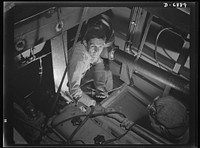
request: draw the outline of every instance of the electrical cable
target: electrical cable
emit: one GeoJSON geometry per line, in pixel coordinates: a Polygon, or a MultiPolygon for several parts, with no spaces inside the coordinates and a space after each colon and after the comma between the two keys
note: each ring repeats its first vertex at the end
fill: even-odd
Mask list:
{"type": "Polygon", "coordinates": [[[115,138],[104,141],[103,144],[107,144],[115,141],[120,139],[128,133],[132,128],[135,124],[136,123],[133,123],[128,130],[124,133],[115,138]]]}
{"type": "MultiPolygon", "coordinates": [[[[166,30],[172,30],[172,28],[168,27],[170,28],[165,28],[160,31],[159,32],[156,37],[155,44],[155,48],[154,57],[158,66],[161,68],[160,66],[161,66],[158,61],[157,56],[157,52],[158,40],[161,34],[162,33],[166,30]]],[[[176,62],[167,52],[164,48],[162,48],[165,53],[169,58],[175,62],[176,62]]],[[[180,35],[174,32],[175,34],[182,38],[182,40],[184,40],[185,41],[183,37],[180,35]]],[[[169,70],[168,69],[164,67],[168,72],[169,70]]]]}
{"type": "Polygon", "coordinates": [[[165,53],[172,61],[176,62],[167,52],[165,48],[162,48],[162,49],[165,53]]]}
{"type": "MultiPolygon", "coordinates": [[[[82,122],[74,131],[70,136],[68,139],[68,144],[72,143],[73,142],[72,139],[74,136],[78,131],[86,122],[89,118],[91,118],[99,116],[106,116],[110,118],[113,118],[106,115],[113,114],[117,114],[122,115],[125,119],[126,117],[123,113],[115,111],[111,112],[106,112],[93,114],[95,108],[93,107],[92,106],[90,113],[87,115],[83,114],[85,115],[79,115],[72,117],[69,118],[62,121],[61,121],[55,125],[52,125],[52,122],[51,124],[52,128],[54,128],[59,125],[70,120],[74,118],[86,116],[86,118],[82,122]]],[[[129,130],[128,128],[128,131],[125,133],[116,138],[110,140],[115,140],[115,139],[117,140],[124,136],[129,130]]],[[[134,124],[131,126],[132,127],[134,124]]]]}
{"type": "MultiPolygon", "coordinates": [[[[99,116],[106,116],[110,114],[117,114],[122,115],[125,119],[126,117],[123,113],[115,111],[111,112],[107,112],[99,113],[92,114],[88,117],[93,118],[99,116]]],[[[61,124],[70,120],[74,118],[84,117],[85,116],[89,116],[85,114],[81,115],[79,115],[71,117],[67,119],[63,120],[56,124],[55,125],[51,124],[52,128],[54,128],[61,124]]]]}
{"type": "Polygon", "coordinates": [[[69,137],[68,140],[70,144],[72,140],[75,135],[79,130],[87,121],[90,117],[90,115],[92,115],[95,109],[94,105],[93,107],[92,105],[90,113],[86,116],[86,117],[81,123],[73,132],[69,137]]]}
{"type": "MultiPolygon", "coordinates": [[[[89,115],[90,114],[86,115],[85,114],[83,115],[79,115],[72,117],[71,117],[60,122],[55,125],[52,125],[53,129],[54,128],[59,125],[74,118],[86,116],[89,118],[91,118],[99,116],[106,116],[113,119],[115,118],[111,117],[106,115],[113,114],[117,114],[121,115],[125,118],[127,117],[122,113],[118,112],[114,111],[116,112],[109,112],[97,113],[89,115]]],[[[134,125],[130,125],[132,126],[123,134],[113,139],[107,140],[104,144],[110,143],[114,141],[118,140],[127,134],[135,124],[132,124],[134,125]]],[[[76,134],[77,132],[77,131],[81,128],[77,129],[76,134]]],[[[72,140],[71,143],[73,142],[72,140]]],[[[85,125],[85,122],[84,123],[85,125]]]]}
{"type": "Polygon", "coordinates": [[[155,48],[154,57],[158,66],[160,67],[160,65],[157,58],[157,52],[158,40],[162,32],[166,31],[164,30],[169,30],[173,28],[165,28],[160,31],[159,32],[156,37],[155,44],[155,48]]]}
{"type": "MultiPolygon", "coordinates": [[[[50,117],[53,113],[55,109],[55,107],[57,103],[58,99],[60,95],[60,93],[62,86],[63,83],[68,70],[68,65],[67,60],[66,53],[65,53],[65,57],[66,67],[63,74],[62,78],[57,91],[56,94],[56,96],[54,102],[53,101],[51,108],[50,106],[50,110],[47,116],[44,127],[45,128],[47,124],[47,122],[50,117]]],[[[63,34],[62,30],[61,28],[62,38],[63,46],[64,52],[65,52],[65,48],[63,34]]],[[[57,10],[57,13],[58,21],[60,21],[60,15],[59,11],[61,11],[60,8],[57,10]]],[[[72,100],[74,99],[72,98],[71,97],[72,101],[74,101],[76,100],[72,100]]],[[[77,34],[76,35],[77,37],[77,34]]]]}
{"type": "MultiPolygon", "coordinates": [[[[82,25],[79,25],[78,29],[74,43],[73,48],[76,42],[77,42],[81,26],[82,26],[83,19],[85,16],[87,12],[88,8],[87,6],[85,9],[84,7],[82,18],[80,24],[82,25]]],[[[67,72],[67,66],[66,64],[66,68],[64,72],[63,77],[61,81],[60,85],[57,92],[56,99],[55,98],[56,102],[59,95],[59,93],[61,89],[61,88],[65,75],[67,72]]],[[[67,60],[65,48],[63,35],[62,34],[63,47],[65,54],[65,61],[67,65],[67,60]]],[[[56,105],[53,105],[49,113],[49,116],[48,117],[51,115],[54,110],[55,106],[56,105]]],[[[44,133],[43,131],[47,124],[47,119],[48,119],[50,118],[46,118],[46,120],[45,124],[43,128],[44,129],[39,131],[44,134],[44,133]]],[[[58,13],[58,19],[60,22],[60,18],[59,11],[60,10],[59,8],[57,15],[58,13]]],[[[76,132],[74,132],[74,135],[70,135],[72,136],[72,139],[76,132]]],[[[86,119],[85,122],[87,121],[86,119]]],[[[41,134],[40,137],[42,136],[41,134]]],[[[89,116],[88,117],[89,119],[89,116]]]]}
{"type": "MultiPolygon", "coordinates": [[[[43,131],[46,128],[48,120],[53,113],[55,109],[55,107],[57,103],[58,99],[60,95],[60,90],[61,92],[62,85],[64,81],[64,79],[67,73],[68,69],[68,65],[67,64],[63,74],[62,78],[57,91],[56,94],[56,96],[54,102],[53,101],[51,108],[50,106],[50,110],[45,120],[45,123],[43,127],[43,131]]],[[[83,21],[87,12],[88,8],[87,6],[86,8],[84,8],[80,23],[78,27],[78,32],[77,30],[76,36],[72,49],[74,49],[75,45],[76,41],[77,42],[79,34],[82,24],[83,21]]],[[[60,20],[59,12],[57,13],[58,15],[58,20],[60,20]]],[[[42,135],[38,138],[38,142],[42,136],[42,135]]],[[[72,101],[75,102],[75,101],[71,96],[72,101]]],[[[70,86],[70,82],[69,84],[69,88],[71,88],[70,86]]],[[[64,42],[64,39],[63,40],[64,42]]]]}
{"type": "MultiPolygon", "coordinates": [[[[157,65],[161,68],[161,67],[168,71],[168,72],[172,73],[173,72],[169,70],[165,67],[161,65],[158,61],[157,56],[157,52],[158,40],[162,32],[166,31],[164,30],[169,30],[173,28],[165,28],[163,29],[157,34],[155,44],[155,48],[154,57],[157,65]]],[[[165,49],[162,48],[163,50],[167,55],[168,57],[168,55],[165,50],[165,49]]],[[[174,59],[172,57],[169,59],[174,59]]]]}

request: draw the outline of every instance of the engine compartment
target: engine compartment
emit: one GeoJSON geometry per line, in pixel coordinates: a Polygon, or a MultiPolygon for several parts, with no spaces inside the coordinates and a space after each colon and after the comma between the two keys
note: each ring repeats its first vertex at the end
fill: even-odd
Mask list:
{"type": "MultiPolygon", "coordinates": [[[[112,19],[113,27],[115,31],[115,46],[112,60],[107,61],[108,67],[112,71],[113,83],[113,89],[109,93],[109,97],[101,101],[94,107],[89,107],[75,104],[68,93],[67,81],[67,67],[68,53],[73,46],[80,22],[79,22],[85,7],[45,7],[38,9],[32,6],[33,12],[30,8],[30,16],[19,14],[15,16],[14,29],[14,40],[11,57],[12,61],[9,73],[9,83],[7,89],[6,100],[11,107],[12,105],[12,111],[8,111],[8,105],[5,110],[10,114],[4,118],[11,126],[10,138],[13,145],[21,146],[25,145],[44,146],[75,145],[160,145],[177,144],[159,134],[152,128],[147,107],[156,97],[170,95],[174,97],[185,105],[189,113],[190,119],[190,130],[192,131],[194,127],[192,127],[194,119],[195,99],[192,88],[193,84],[191,77],[191,50],[194,44],[191,38],[191,33],[189,22],[191,15],[176,8],[167,8],[169,9],[139,6],[138,8],[133,5],[133,7],[89,7],[87,14],[80,29],[78,41],[82,38],[88,23],[93,21],[101,14],[109,15],[112,19]],[[60,27],[61,31],[56,31],[55,27],[60,23],[60,17],[65,25],[60,27]],[[186,19],[181,23],[185,25],[180,25],[182,18],[186,19]],[[173,19],[177,16],[177,20],[173,19]]],[[[93,80],[89,70],[81,82],[81,88],[87,97],[92,97],[89,92],[94,89],[93,80]]],[[[11,14],[18,12],[22,6],[16,4],[14,8],[9,10],[11,14]]],[[[192,143],[195,139],[193,134],[190,133],[190,139],[187,144],[192,143]]]]}

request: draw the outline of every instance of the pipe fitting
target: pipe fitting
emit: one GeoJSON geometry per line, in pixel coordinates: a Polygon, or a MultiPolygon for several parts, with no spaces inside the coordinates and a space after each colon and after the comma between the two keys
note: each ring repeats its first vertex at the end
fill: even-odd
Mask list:
{"type": "Polygon", "coordinates": [[[63,29],[64,25],[63,21],[59,21],[61,22],[58,22],[55,28],[57,33],[58,32],[59,32],[63,29]]]}
{"type": "Polygon", "coordinates": [[[18,51],[22,51],[25,47],[26,42],[25,41],[24,39],[21,39],[17,41],[15,45],[16,50],[18,51]]]}

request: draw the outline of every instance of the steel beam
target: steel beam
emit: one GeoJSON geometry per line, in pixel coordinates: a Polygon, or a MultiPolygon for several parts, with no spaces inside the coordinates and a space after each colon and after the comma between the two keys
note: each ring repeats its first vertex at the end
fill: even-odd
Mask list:
{"type": "MultiPolygon", "coordinates": [[[[56,30],[56,26],[58,23],[58,18],[57,9],[59,9],[55,7],[51,7],[53,8],[48,10],[50,11],[45,11],[44,13],[40,13],[38,14],[23,20],[24,21],[20,21],[14,25],[14,38],[15,44],[20,40],[25,40],[25,46],[23,50],[22,51],[18,51],[17,54],[26,50],[41,43],[54,37],[60,34],[62,32],[57,32],[56,30]]],[[[63,32],[73,27],[79,23],[80,22],[80,18],[84,7],[61,7],[60,18],[63,22],[63,26],[62,30],[63,32]]],[[[110,7],[89,7],[89,9],[85,18],[85,20],[87,20],[108,10],[112,8],[110,7]]]]}

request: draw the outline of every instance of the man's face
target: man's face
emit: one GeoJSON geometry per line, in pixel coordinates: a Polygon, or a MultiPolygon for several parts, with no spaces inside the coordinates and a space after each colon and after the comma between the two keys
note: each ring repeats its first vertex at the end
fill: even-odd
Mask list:
{"type": "Polygon", "coordinates": [[[88,51],[91,57],[94,58],[98,58],[100,55],[105,45],[105,40],[96,38],[89,40],[88,45],[88,51]]]}

